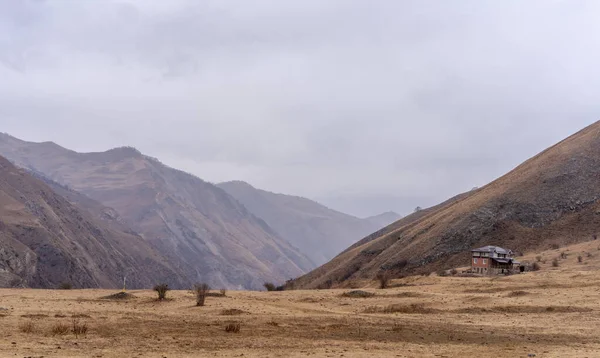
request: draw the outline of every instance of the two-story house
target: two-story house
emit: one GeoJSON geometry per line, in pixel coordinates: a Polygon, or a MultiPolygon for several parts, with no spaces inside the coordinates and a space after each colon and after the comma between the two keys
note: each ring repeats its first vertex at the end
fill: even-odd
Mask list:
{"type": "Polygon", "coordinates": [[[475,273],[492,275],[491,274],[509,273],[517,266],[519,266],[519,262],[514,261],[513,257],[514,255],[512,251],[500,247],[492,246],[486,246],[472,250],[471,271],[475,273]]]}

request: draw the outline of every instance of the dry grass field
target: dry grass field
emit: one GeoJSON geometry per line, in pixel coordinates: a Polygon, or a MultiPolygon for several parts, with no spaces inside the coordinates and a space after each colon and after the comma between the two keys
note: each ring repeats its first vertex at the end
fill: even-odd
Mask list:
{"type": "MultiPolygon", "coordinates": [[[[363,290],[376,295],[364,298],[343,297],[349,290],[329,290],[273,292],[227,292],[226,297],[207,297],[206,307],[195,307],[195,297],[186,291],[169,292],[167,301],[157,302],[153,291],[129,291],[135,297],[128,300],[109,300],[100,298],[116,292],[103,290],[52,290],[0,289],[0,356],[5,357],[242,357],[369,357],[378,356],[401,357],[445,357],[490,356],[525,357],[532,353],[539,357],[600,357],[600,240],[539,254],[542,270],[526,274],[494,278],[412,277],[392,282],[395,287],[385,290],[375,289],[375,283],[365,283],[363,290]],[[82,332],[77,336],[72,332],[74,320],[82,332]],[[566,254],[554,268],[552,260],[566,254]]],[[[536,261],[536,254],[526,258],[536,261]]]]}

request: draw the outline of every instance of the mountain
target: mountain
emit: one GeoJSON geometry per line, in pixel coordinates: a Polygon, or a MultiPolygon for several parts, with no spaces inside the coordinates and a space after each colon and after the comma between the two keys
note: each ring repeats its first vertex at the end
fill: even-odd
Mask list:
{"type": "Polygon", "coordinates": [[[309,256],[312,261],[318,264],[322,264],[328,261],[347,247],[366,235],[371,233],[386,225],[380,225],[376,218],[372,221],[357,218],[328,208],[318,203],[305,198],[281,194],[277,194],[255,188],[249,184],[241,181],[233,181],[219,184],[217,185],[242,203],[249,211],[262,219],[280,235],[309,256]]]}
{"type": "Polygon", "coordinates": [[[343,285],[354,279],[372,278],[381,270],[388,270],[394,275],[429,273],[441,269],[466,265],[469,261],[469,252],[472,248],[488,245],[496,245],[509,248],[516,252],[539,251],[557,244],[562,245],[589,240],[600,231],[600,121],[592,125],[525,162],[509,173],[484,187],[455,197],[435,207],[412,214],[360,241],[326,264],[295,281],[296,287],[310,288],[343,285]]]}
{"type": "Polygon", "coordinates": [[[395,222],[401,218],[402,216],[392,211],[389,211],[384,213],[366,218],[364,219],[370,222],[376,227],[379,229],[387,226],[395,222]]]}
{"type": "MultiPolygon", "coordinates": [[[[0,287],[17,286],[53,288],[62,283],[69,283],[78,288],[105,287],[113,288],[122,286],[123,275],[127,277],[129,287],[148,287],[158,281],[180,282],[181,273],[164,262],[165,260],[139,236],[126,230],[104,207],[106,215],[102,219],[64,198],[43,182],[21,169],[17,168],[5,158],[0,157],[0,287]]],[[[93,201],[86,198],[91,206],[93,201]]],[[[74,197],[81,195],[73,193],[74,197]]]]}
{"type": "Polygon", "coordinates": [[[25,142],[5,134],[0,136],[0,153],[20,166],[42,174],[52,180],[69,187],[111,208],[153,247],[166,257],[169,264],[182,270],[187,284],[197,281],[207,282],[214,287],[257,289],[266,281],[282,282],[305,272],[315,266],[311,261],[278,235],[263,221],[254,216],[241,204],[221,189],[194,176],[166,166],[157,160],[142,154],[133,148],[125,147],[98,153],[77,153],[50,142],[40,143],[25,142]]]}

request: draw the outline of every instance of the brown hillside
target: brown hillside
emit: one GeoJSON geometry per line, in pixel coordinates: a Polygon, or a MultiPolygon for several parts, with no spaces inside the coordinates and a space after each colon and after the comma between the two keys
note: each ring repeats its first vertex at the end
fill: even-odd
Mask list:
{"type": "Polygon", "coordinates": [[[297,286],[310,288],[340,284],[353,279],[373,278],[379,270],[389,270],[396,275],[426,273],[440,269],[463,265],[468,260],[469,250],[474,247],[490,244],[505,246],[519,252],[543,250],[554,243],[565,244],[588,240],[600,230],[600,121],[530,159],[506,175],[482,188],[455,198],[435,208],[404,218],[376,235],[365,239],[324,265],[297,280],[297,286]]]}
{"type": "Polygon", "coordinates": [[[333,210],[311,200],[300,197],[274,193],[258,189],[245,182],[235,181],[218,184],[218,186],[234,197],[255,215],[262,219],[285,239],[298,248],[317,264],[323,264],[338,254],[344,249],[365,236],[394,221],[393,219],[380,226],[377,222],[378,218],[362,219],[333,210]]]}
{"type": "Polygon", "coordinates": [[[111,219],[100,220],[86,210],[73,204],[55,192],[47,185],[22,170],[17,168],[4,158],[0,156],[0,287],[21,286],[55,288],[61,283],[69,283],[76,287],[120,287],[123,276],[127,276],[130,287],[149,287],[158,280],[169,280],[177,284],[180,273],[164,263],[164,259],[159,255],[140,237],[132,233],[126,233],[123,226],[110,223],[111,219]]]}
{"type": "Polygon", "coordinates": [[[253,289],[260,288],[265,281],[281,282],[301,274],[314,267],[310,260],[287,242],[274,233],[270,227],[247,211],[242,205],[224,191],[192,175],[170,168],[132,148],[119,148],[100,153],[77,153],[63,148],[53,143],[28,143],[6,135],[0,135],[0,153],[20,166],[39,172],[62,185],[66,185],[116,210],[122,219],[132,225],[132,229],[141,234],[145,240],[165,256],[170,264],[184,271],[183,279],[189,283],[201,280],[209,283],[214,287],[243,288],[253,289]]]}

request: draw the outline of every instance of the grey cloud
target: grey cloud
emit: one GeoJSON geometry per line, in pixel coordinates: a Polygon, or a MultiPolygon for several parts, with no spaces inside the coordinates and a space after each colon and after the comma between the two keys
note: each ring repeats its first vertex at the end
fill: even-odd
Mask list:
{"type": "Polygon", "coordinates": [[[101,150],[118,145],[131,145],[170,164],[212,181],[243,179],[266,189],[322,199],[325,203],[362,216],[392,209],[405,213],[417,205],[430,205],[490,181],[546,147],[599,118],[598,90],[600,83],[600,38],[595,35],[600,29],[596,19],[600,6],[596,1],[391,1],[270,1],[146,0],[76,1],[62,0],[27,1],[0,0],[0,130],[31,140],[51,140],[80,151],[101,150]]]}

